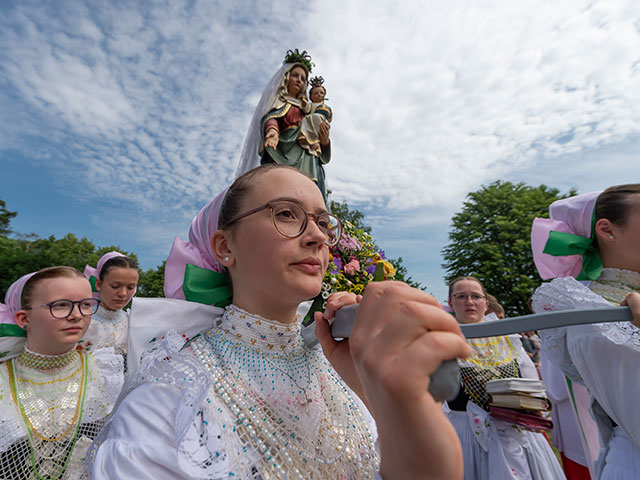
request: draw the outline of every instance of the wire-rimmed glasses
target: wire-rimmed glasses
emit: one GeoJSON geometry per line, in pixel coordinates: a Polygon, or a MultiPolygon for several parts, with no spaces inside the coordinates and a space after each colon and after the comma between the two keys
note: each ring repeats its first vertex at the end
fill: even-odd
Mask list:
{"type": "Polygon", "coordinates": [[[318,214],[306,212],[302,206],[294,201],[272,201],[248,211],[233,218],[227,222],[220,228],[224,228],[241,219],[265,209],[270,209],[272,221],[278,233],[286,237],[293,238],[300,236],[305,230],[307,226],[309,218],[312,218],[319,228],[326,236],[325,245],[332,246],[338,243],[342,233],[342,223],[335,215],[325,212],[318,214]]]}

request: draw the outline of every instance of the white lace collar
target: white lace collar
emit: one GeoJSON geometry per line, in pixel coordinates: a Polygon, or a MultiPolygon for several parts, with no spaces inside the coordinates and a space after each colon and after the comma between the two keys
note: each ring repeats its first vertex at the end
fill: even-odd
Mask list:
{"type": "Polygon", "coordinates": [[[300,349],[303,344],[301,334],[301,317],[297,317],[295,322],[291,324],[283,324],[248,312],[234,305],[229,305],[225,310],[219,327],[224,333],[233,337],[238,341],[267,352],[291,353],[300,349]]]}
{"type": "Polygon", "coordinates": [[[107,323],[112,324],[119,323],[127,318],[127,314],[124,310],[120,309],[113,311],[107,309],[100,305],[97,311],[92,317],[92,321],[96,321],[100,323],[107,323]]]}

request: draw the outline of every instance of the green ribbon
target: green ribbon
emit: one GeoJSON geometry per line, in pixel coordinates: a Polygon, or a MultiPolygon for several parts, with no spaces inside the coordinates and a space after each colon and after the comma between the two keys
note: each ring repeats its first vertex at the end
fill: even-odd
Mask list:
{"type": "Polygon", "coordinates": [[[0,324],[0,337],[26,337],[26,331],[22,328],[17,325],[11,324],[0,324]]]}
{"type": "Polygon", "coordinates": [[[185,272],[183,284],[183,291],[185,295],[185,300],[220,307],[225,307],[231,303],[232,299],[232,290],[230,280],[228,273],[220,273],[202,268],[188,263],[185,268],[185,272]]]}
{"type": "Polygon", "coordinates": [[[603,267],[599,252],[596,250],[592,239],[568,233],[555,231],[550,231],[549,236],[544,248],[543,253],[557,256],[582,255],[582,268],[576,280],[596,280],[599,276],[603,267]]]}
{"type": "Polygon", "coordinates": [[[92,275],[93,276],[90,276],[89,280],[92,290],[92,292],[98,292],[97,288],[96,287],[96,277],[92,275]]]}

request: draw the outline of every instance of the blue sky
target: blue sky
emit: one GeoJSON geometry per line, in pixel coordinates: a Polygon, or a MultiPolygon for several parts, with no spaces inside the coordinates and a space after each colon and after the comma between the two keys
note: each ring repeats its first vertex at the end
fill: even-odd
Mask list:
{"type": "Polygon", "coordinates": [[[70,232],[90,238],[97,246],[113,244],[137,253],[144,268],[154,267],[165,259],[175,234],[185,238],[191,218],[204,203],[233,179],[250,118],[263,88],[290,48],[306,49],[313,55],[316,73],[324,76],[334,116],[332,127],[332,160],[325,171],[333,197],[365,212],[378,244],[392,257],[402,256],[412,276],[444,300],[441,250],[446,244],[450,218],[461,206],[467,193],[498,179],[584,192],[640,179],[640,3],[632,1],[521,1],[377,2],[270,2],[158,1],[154,2],[2,1],[0,21],[0,196],[19,215],[11,224],[17,232],[60,236],[70,232]]]}

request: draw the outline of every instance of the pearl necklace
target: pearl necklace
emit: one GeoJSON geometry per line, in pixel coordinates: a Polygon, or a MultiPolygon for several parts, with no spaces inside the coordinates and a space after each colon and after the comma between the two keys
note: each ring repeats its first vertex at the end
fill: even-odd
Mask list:
{"type": "MultiPolygon", "coordinates": [[[[372,436],[349,392],[339,378],[319,352],[309,351],[300,338],[300,324],[283,325],[243,311],[231,305],[224,314],[219,328],[206,333],[190,342],[191,350],[205,367],[211,376],[214,396],[222,401],[223,406],[236,420],[231,431],[223,429],[223,435],[232,435],[262,458],[259,466],[261,478],[340,478],[347,475],[351,478],[371,478],[378,467],[378,460],[372,436]],[[302,387],[301,377],[308,382],[302,387]]],[[[242,474],[234,470],[234,475],[242,474]]]]}

